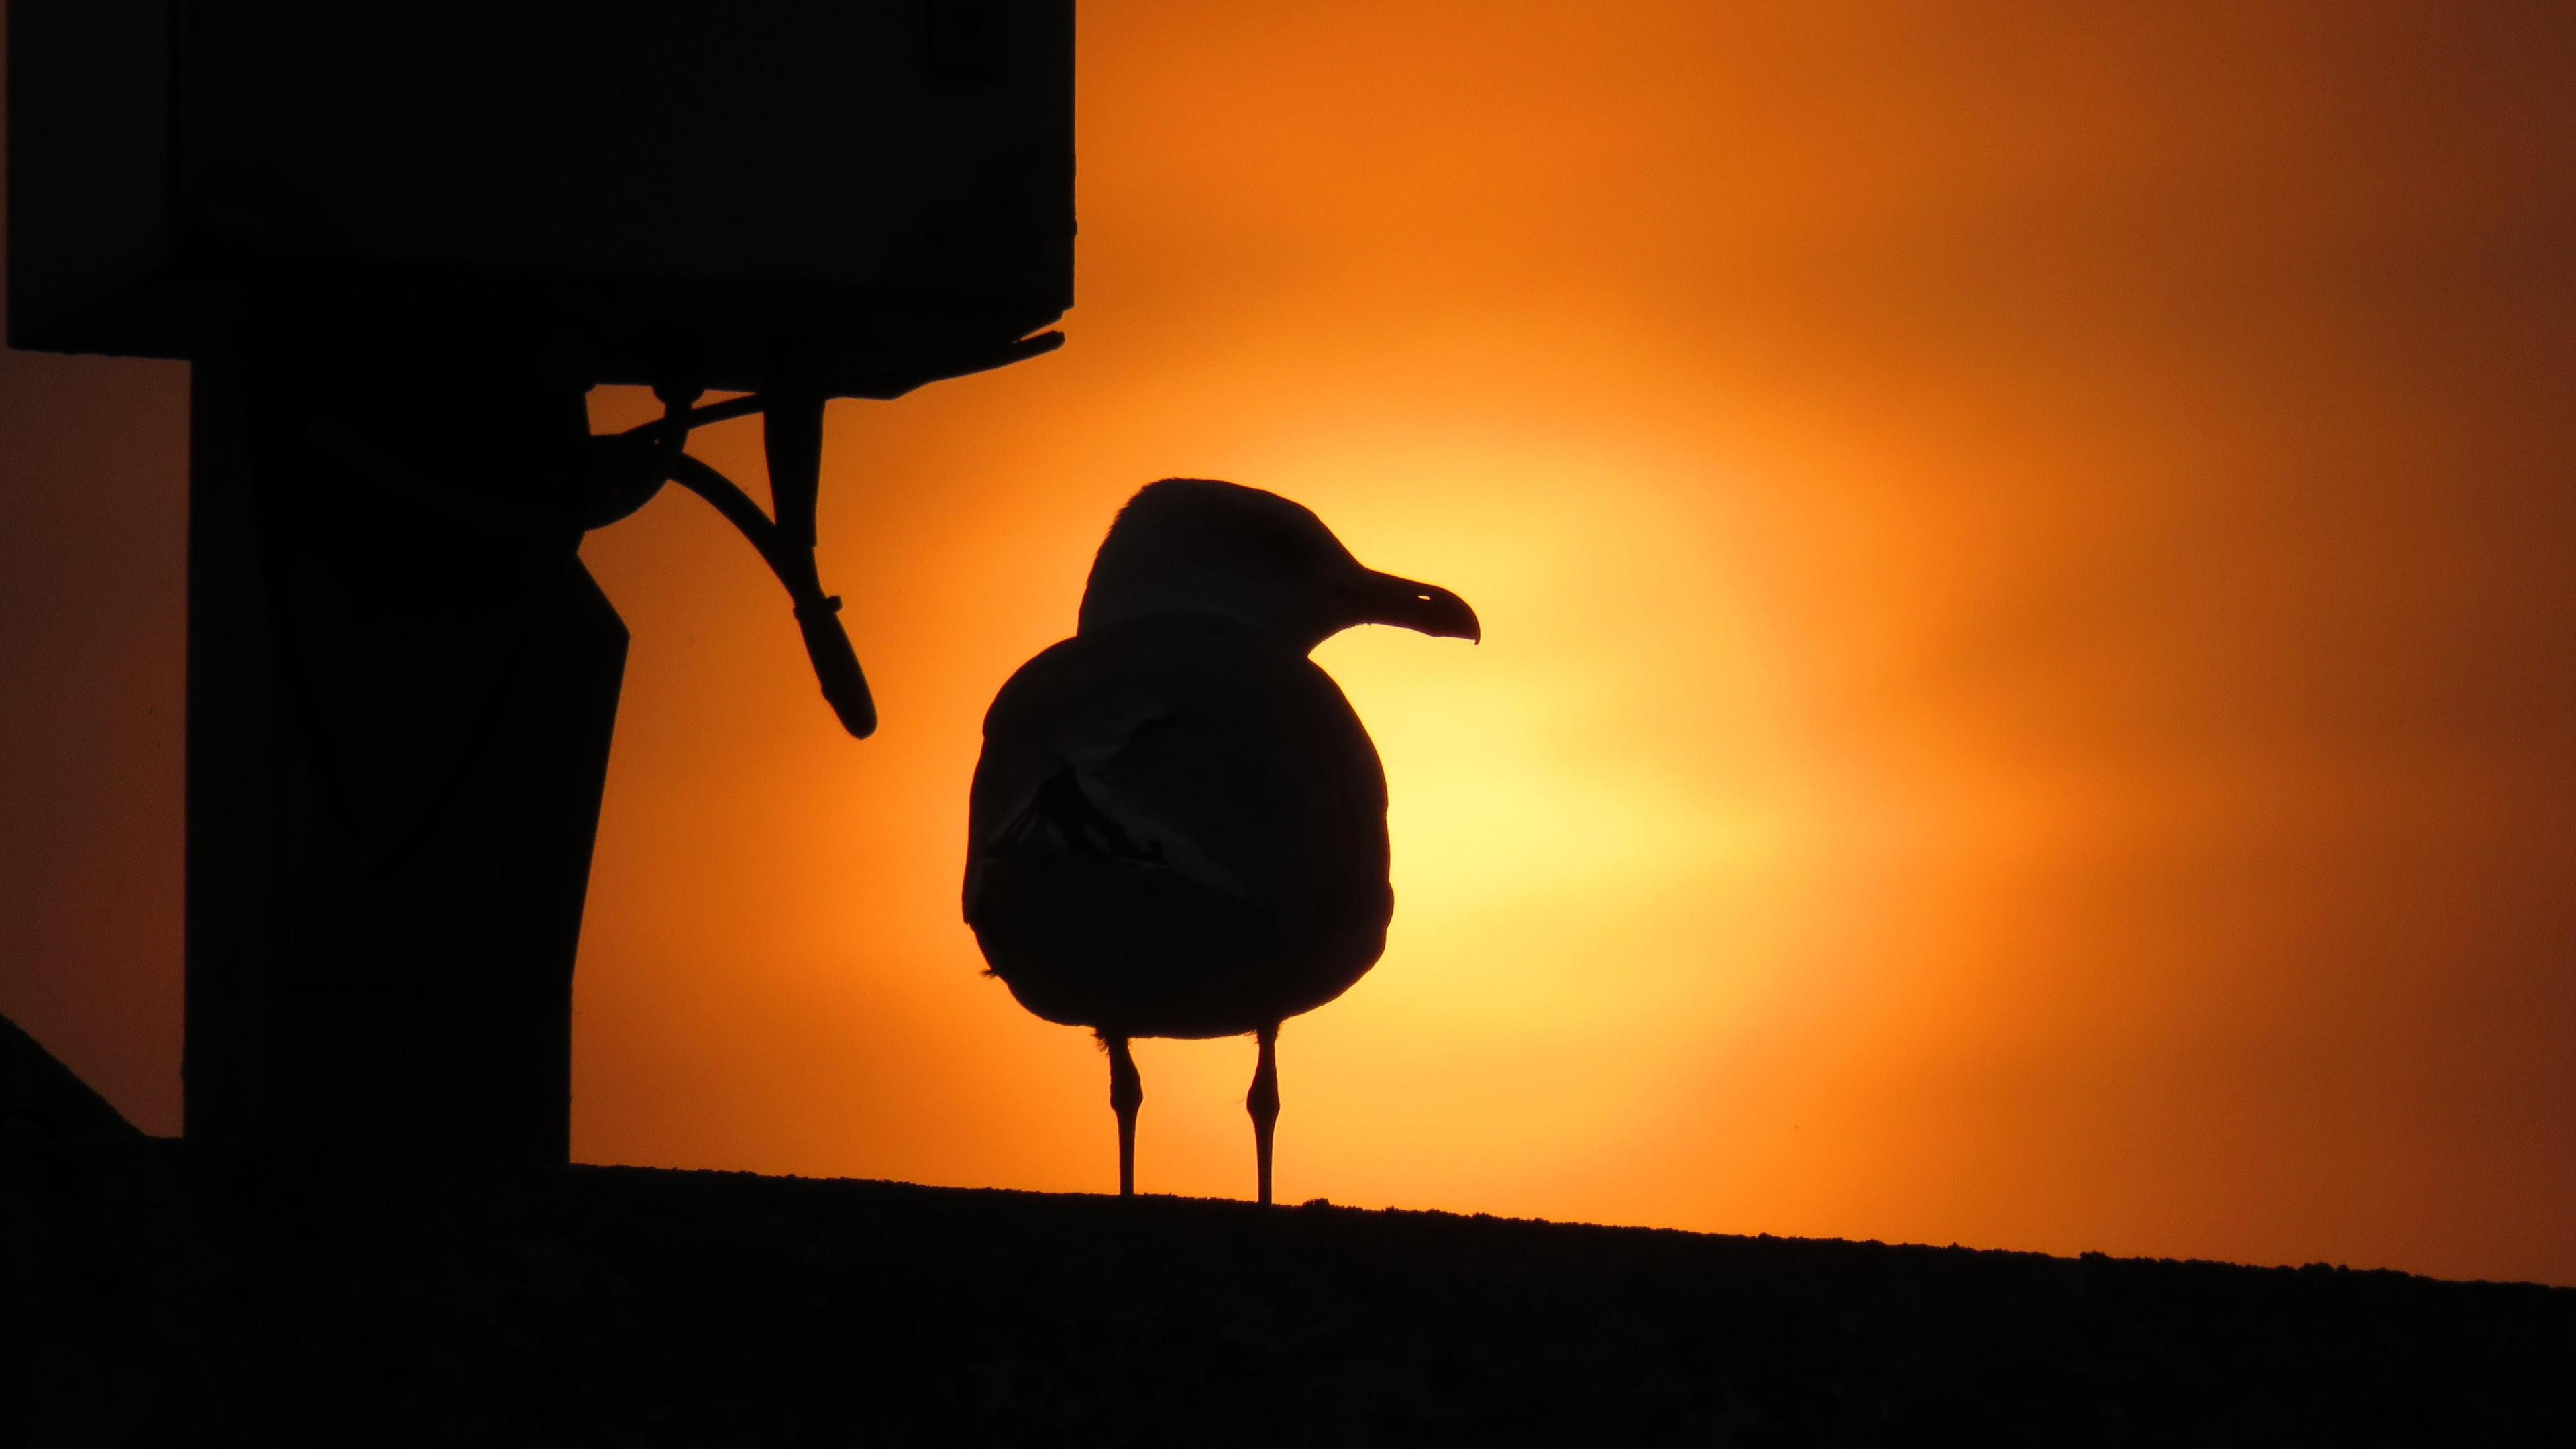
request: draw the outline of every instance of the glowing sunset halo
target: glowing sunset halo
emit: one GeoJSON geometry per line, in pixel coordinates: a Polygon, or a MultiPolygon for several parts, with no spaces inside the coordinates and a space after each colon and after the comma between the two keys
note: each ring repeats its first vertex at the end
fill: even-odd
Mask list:
{"type": "MultiPolygon", "coordinates": [[[[1282,1037],[1282,1195],[1684,1226],[2576,1280],[2576,902],[2570,366],[2575,34],[2560,7],[2185,4],[2052,14],[2006,5],[1317,4],[1090,7],[1081,21],[1079,298],[1057,355],[829,414],[819,560],[883,707],[878,736],[854,745],[823,708],[773,579],[696,499],[665,496],[583,549],[633,636],[575,986],[575,1153],[584,1159],[1099,1191],[1112,1134],[1096,1049],[1012,1005],[958,918],[967,784],[994,689],[1070,629],[1091,552],[1120,503],[1156,476],[1228,477],[1308,503],[1370,564],[1457,589],[1487,622],[1481,646],[1361,629],[1318,652],[1376,736],[1391,783],[1396,912],[1384,964],[1282,1037]]],[[[1,879],[0,1004],[151,1129],[177,1130],[184,385],[171,372],[158,432],[69,385],[0,394],[31,476],[114,478],[117,487],[26,490],[11,585],[22,680],[1,802],[30,824],[1,879]]],[[[1141,1158],[1156,1190],[1242,1195],[1248,1042],[1146,1043],[1141,1158]]],[[[759,491],[755,427],[706,434],[708,459],[759,491]]],[[[598,427],[650,418],[648,396],[595,393],[598,427]]]]}

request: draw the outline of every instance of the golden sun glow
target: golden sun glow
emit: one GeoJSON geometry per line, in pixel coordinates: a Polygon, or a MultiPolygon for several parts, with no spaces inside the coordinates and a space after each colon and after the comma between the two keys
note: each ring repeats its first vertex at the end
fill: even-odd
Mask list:
{"type": "MultiPolygon", "coordinates": [[[[2462,312],[2376,322],[2316,285],[2342,237],[2431,225],[2384,209],[2389,169],[2355,165],[2300,107],[2414,42],[2342,27],[2251,32],[2220,15],[2001,46],[2002,19],[1778,18],[1636,4],[1579,23],[1550,7],[1504,7],[1419,33],[1362,6],[1252,19],[1085,16],[1081,298],[1060,356],[832,414],[822,561],[885,704],[882,734],[853,747],[818,706],[765,578],[688,499],[662,500],[585,552],[636,633],[581,968],[576,1148],[591,1158],[1097,1190],[1114,1165],[1101,1055],[1083,1035],[1032,1020],[987,978],[956,910],[965,793],[983,707],[1014,666],[1069,629],[1092,546],[1126,494],[1159,475],[1230,477],[1312,505],[1368,563],[1456,588],[1487,622],[1482,646],[1361,629],[1318,651],[1372,728],[1391,778],[1397,916],[1379,969],[1282,1036],[1281,1195],[1735,1229],[2569,1275],[2576,1265],[2526,1210],[2554,1158],[2469,1134],[2435,1083],[2464,1060],[2412,1025],[2469,1009],[2437,985],[2480,890],[2431,845],[2520,817],[2509,784],[2441,756],[2440,732],[2373,734],[2439,656],[2369,650],[2388,578],[2439,579],[2440,513],[2406,483],[2481,406],[2425,372],[2462,312]],[[2386,476],[2377,515],[2316,512],[2360,476],[2386,476]],[[2300,207],[2263,203],[2286,173],[2307,177],[2300,207]],[[2365,1100],[2378,1139],[2330,1125],[2365,1100]],[[2414,1232],[2429,1192],[2451,1236],[2414,1232]]],[[[1140,1176],[1156,1192],[1247,1193],[1249,1043],[1147,1043],[1140,1176]]],[[[2513,226],[2518,192],[2457,189],[2442,236],[2513,226]]],[[[2535,980],[2545,928],[2496,959],[2497,982],[2535,980]]],[[[719,465],[757,475],[748,431],[709,439],[719,465]]],[[[643,399],[601,394],[601,421],[643,416],[643,399]]]]}
{"type": "MultiPolygon", "coordinates": [[[[1455,588],[1485,621],[1482,645],[1364,628],[1318,651],[1376,737],[1391,781],[1396,917],[1381,966],[1283,1034],[1279,1195],[1731,1230],[2576,1279],[2576,940],[2568,751],[2571,505],[2568,40],[2527,10],[2314,3],[2069,7],[1321,2],[1294,6],[1095,5],[1081,16],[1079,295],[1060,354],[829,413],[819,560],[883,706],[879,735],[853,743],[822,704],[777,585],[728,528],[675,489],[583,549],[634,635],[576,979],[575,1154],[584,1159],[1079,1191],[1115,1183],[1102,1053],[987,980],[956,900],[981,714],[1014,667],[1070,630],[1092,549],[1123,499],[1158,476],[1231,478],[1306,502],[1370,565],[1455,588]]],[[[176,726],[99,745],[46,722],[4,802],[46,821],[5,871],[31,980],[10,1005],[149,1126],[176,1127],[177,1014],[132,1061],[101,1045],[133,1000],[177,1000],[176,823],[150,816],[172,886],[156,907],[102,884],[141,877],[99,799],[178,799],[176,726]]],[[[1143,1043],[1142,1187],[1248,1196],[1251,1042],[1143,1043]]],[[[30,627],[24,690],[123,721],[178,696],[177,583],[167,583],[159,695],[97,673],[88,639],[30,627]]],[[[757,426],[701,434],[708,460],[756,486],[757,426]]],[[[126,536],[75,510],[26,535],[112,552],[126,536]]],[[[126,507],[131,488],[29,497],[29,512],[126,507]]],[[[640,392],[601,390],[601,428],[653,415],[640,392]]]]}

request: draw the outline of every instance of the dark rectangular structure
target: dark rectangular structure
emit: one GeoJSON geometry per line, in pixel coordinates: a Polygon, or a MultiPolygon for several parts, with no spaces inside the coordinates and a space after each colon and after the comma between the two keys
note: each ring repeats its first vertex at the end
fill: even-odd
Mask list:
{"type": "Polygon", "coordinates": [[[1071,305],[1073,221],[1071,0],[866,0],[835,4],[599,3],[362,5],[343,0],[17,0],[10,6],[10,344],[24,349],[194,357],[208,290],[237,289],[310,334],[443,339],[479,356],[498,345],[595,383],[688,380],[717,389],[757,389],[783,369],[822,380],[834,395],[887,396],[928,380],[1001,362],[1071,305]]]}

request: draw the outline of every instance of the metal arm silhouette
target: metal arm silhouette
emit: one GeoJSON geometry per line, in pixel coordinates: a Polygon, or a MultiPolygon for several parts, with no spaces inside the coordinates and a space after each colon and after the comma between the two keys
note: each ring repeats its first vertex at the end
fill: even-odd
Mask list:
{"type": "Polygon", "coordinates": [[[815,557],[823,404],[820,394],[755,393],[706,407],[694,407],[698,388],[656,387],[666,412],[663,419],[593,441],[601,460],[595,473],[596,505],[583,522],[594,529],[627,516],[651,499],[665,482],[675,482],[707,501],[750,542],[788,593],[821,690],[846,731],[861,740],[875,732],[877,716],[870,690],[838,615],[842,600],[822,591],[815,557]],[[757,412],[764,417],[764,443],[775,516],[768,515],[739,487],[717,469],[684,451],[693,428],[757,412]]]}

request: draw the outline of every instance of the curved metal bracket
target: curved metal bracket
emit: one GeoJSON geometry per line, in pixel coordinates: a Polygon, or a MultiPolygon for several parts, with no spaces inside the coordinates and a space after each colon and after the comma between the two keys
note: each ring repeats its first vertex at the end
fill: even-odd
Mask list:
{"type": "Polygon", "coordinates": [[[652,498],[665,482],[676,482],[707,501],[751,543],[787,592],[821,690],[845,729],[855,738],[868,738],[878,723],[871,693],[838,615],[841,599],[823,593],[814,556],[824,400],[820,394],[783,390],[747,395],[705,407],[694,407],[696,389],[656,388],[666,410],[663,418],[623,433],[594,438],[593,505],[585,512],[584,527],[596,528],[626,517],[652,498]],[[775,517],[766,513],[723,473],[684,451],[693,427],[755,412],[764,413],[764,441],[775,517]]]}

